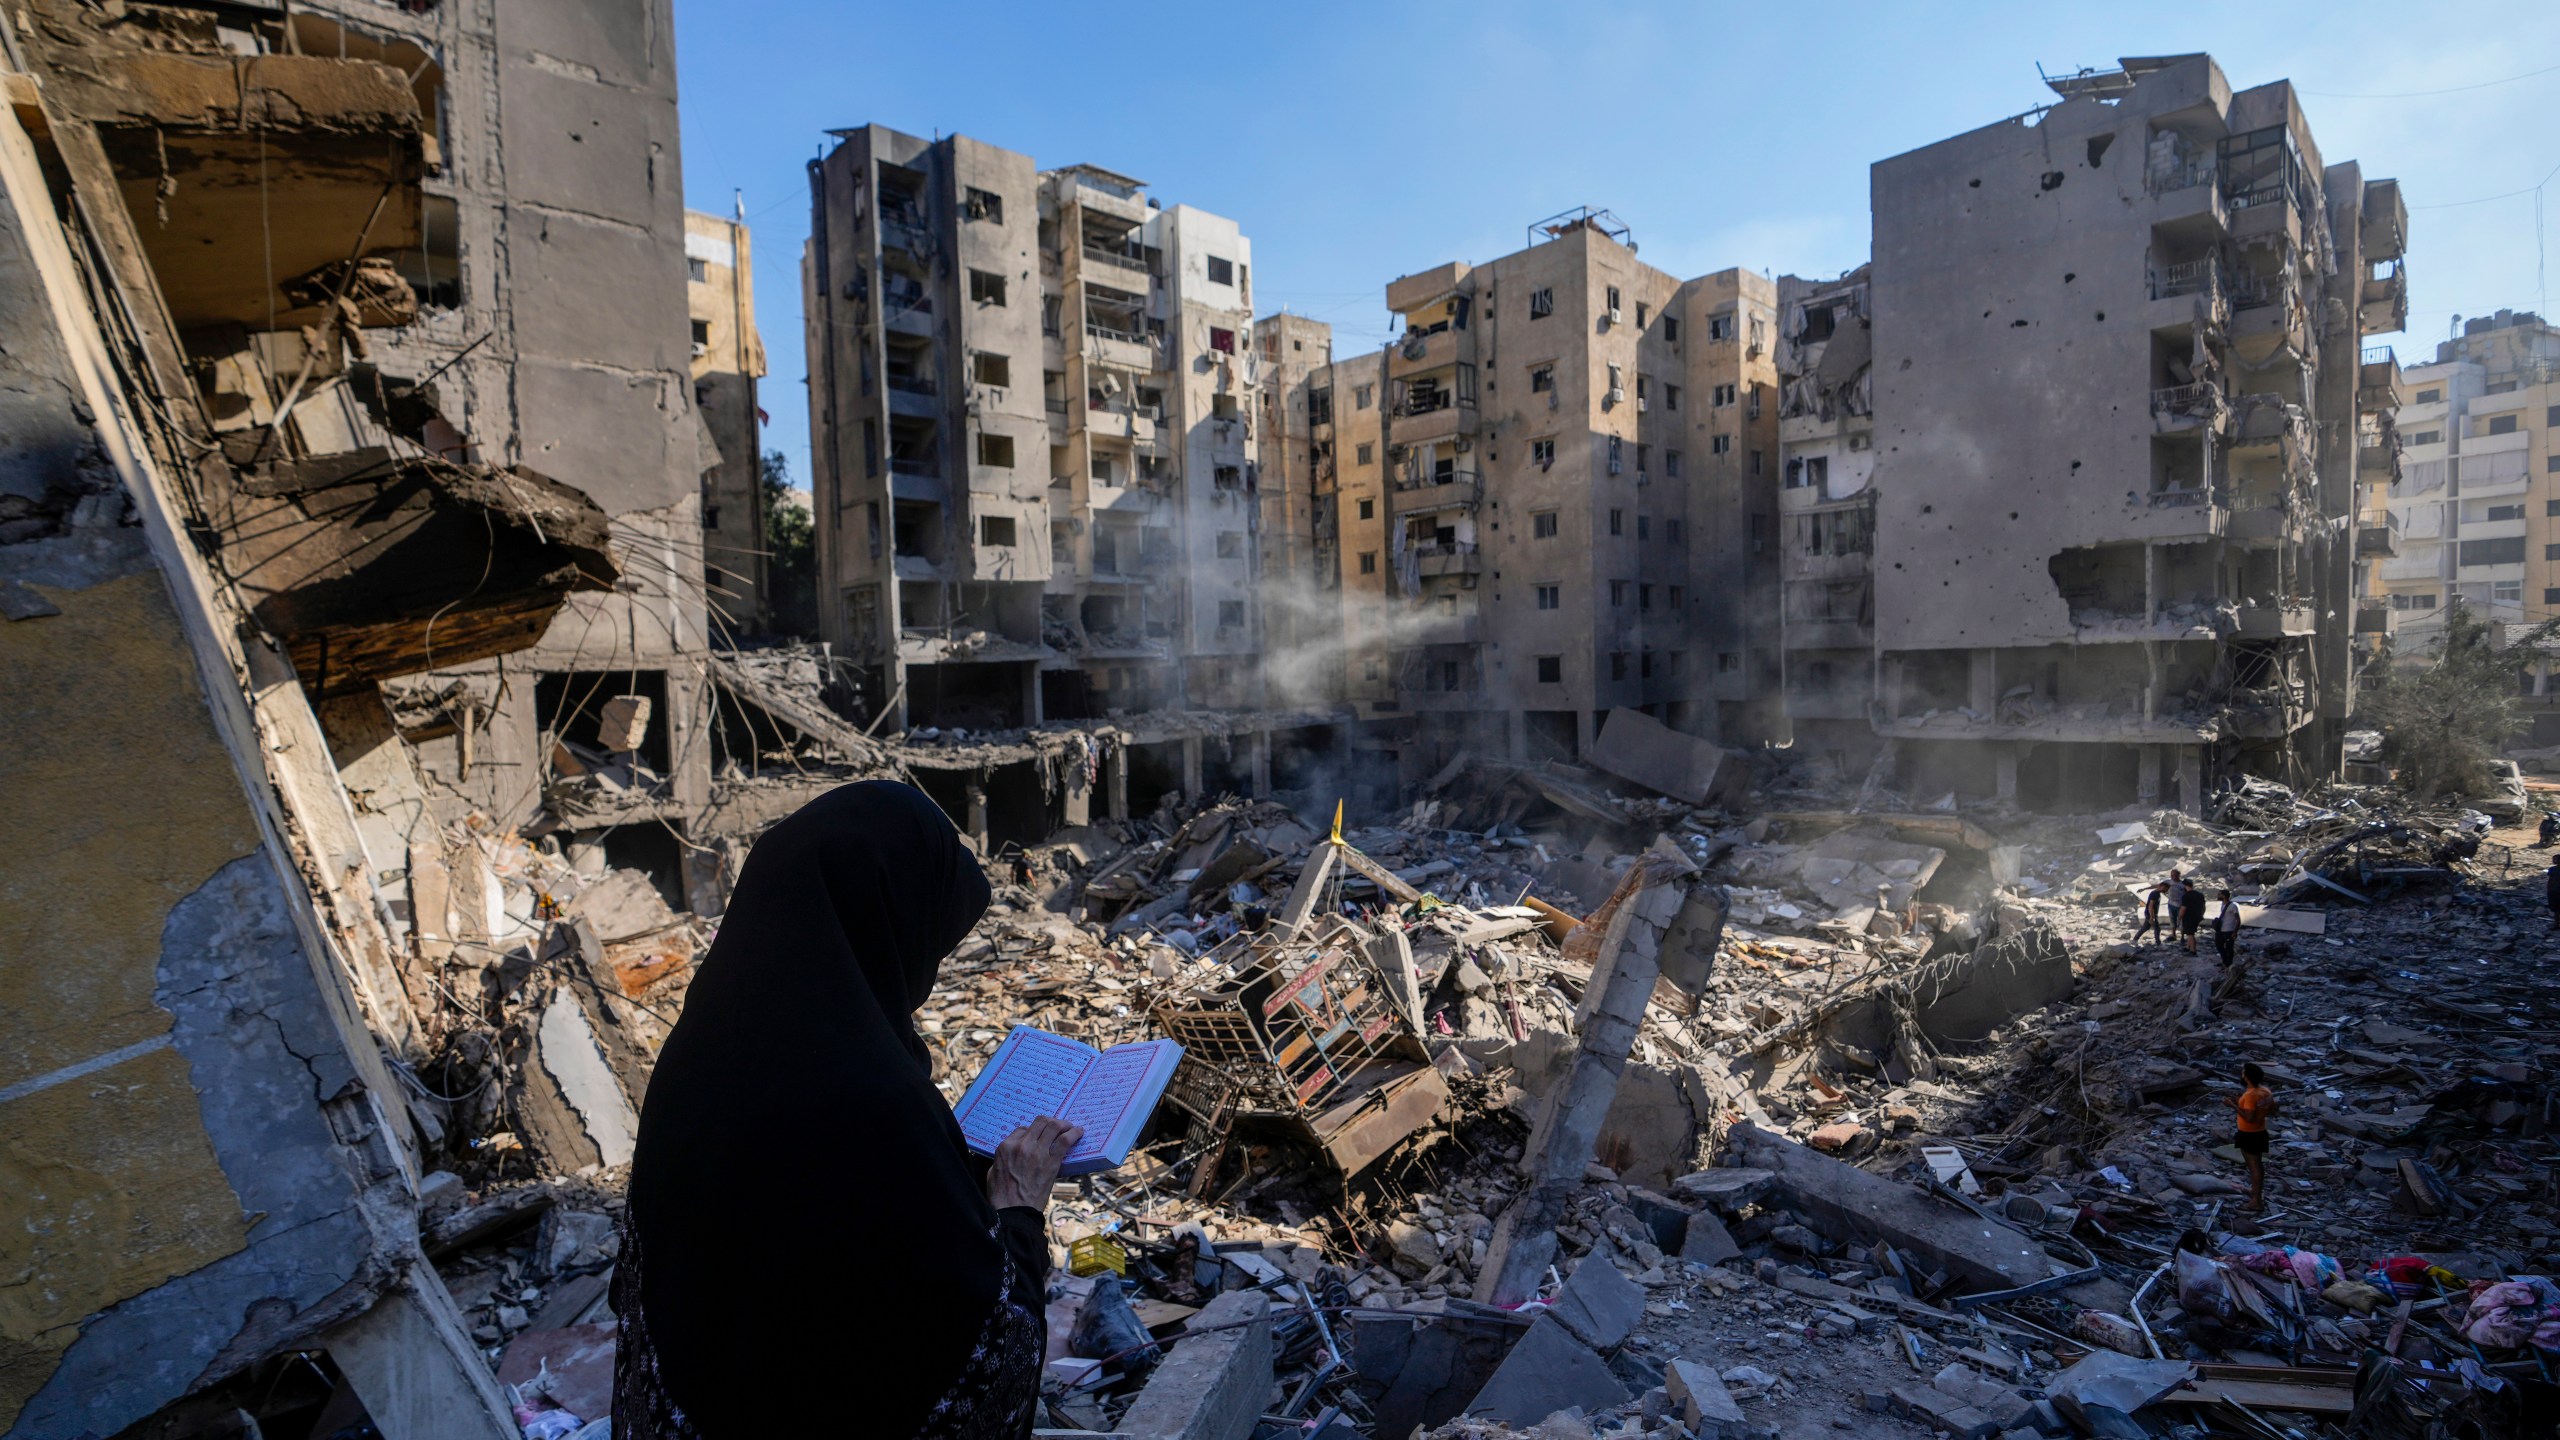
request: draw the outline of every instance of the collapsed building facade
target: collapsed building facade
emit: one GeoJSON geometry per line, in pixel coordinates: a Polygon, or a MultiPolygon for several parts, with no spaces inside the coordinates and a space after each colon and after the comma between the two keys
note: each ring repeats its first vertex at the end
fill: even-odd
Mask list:
{"type": "Polygon", "coordinates": [[[750,236],[742,218],[724,218],[688,210],[684,217],[693,396],[703,439],[700,511],[705,586],[715,626],[728,638],[764,632],[771,621],[766,609],[768,562],[758,388],[768,364],[755,320],[750,236]]]}
{"type": "Polygon", "coordinates": [[[1456,261],[1392,281],[1384,296],[1402,334],[1379,353],[1341,357],[1305,378],[1313,460],[1318,587],[1338,597],[1344,693],[1366,722],[1405,716],[1409,776],[1427,774],[1461,750],[1524,759],[1586,756],[1611,709],[1633,709],[1689,734],[1738,745],[1774,738],[1779,730],[1773,483],[1777,453],[1772,282],[1737,269],[1685,281],[1640,262],[1627,228],[1606,212],[1582,209],[1530,226],[1528,248],[1480,266],[1456,261]]]}
{"type": "Polygon", "coordinates": [[[2172,796],[2191,810],[2221,777],[2242,771],[2298,779],[2334,775],[2354,688],[2356,601],[2388,547],[2358,542],[2361,419],[2391,410],[2397,373],[2388,351],[2364,354],[2363,336],[2402,324],[2405,211],[2395,183],[2322,158],[2289,82],[2234,91],[2207,55],[2152,58],[2053,82],[2061,104],[1877,163],[1873,172],[1875,730],[1894,745],[1911,787],[1993,795],[2036,806],[2090,808],[2172,796]]]}
{"type": "Polygon", "coordinates": [[[4,1109],[11,1273],[45,1277],[0,1303],[0,1423],[10,1435],[113,1434],[184,1394],[207,1392],[300,1345],[359,1382],[385,1435],[514,1435],[493,1380],[418,1246],[417,1197],[444,1115],[415,1078],[438,1042],[426,1019],[440,990],[475,987],[487,945],[520,928],[478,837],[542,821],[579,864],[628,863],[679,899],[703,877],[682,832],[705,798],[699,433],[689,385],[670,11],[641,0],[569,11],[316,4],[273,13],[190,5],[28,5],[7,28],[0,135],[10,388],[5,467],[5,786],[20,833],[59,835],[12,861],[6,923],[11,976],[4,1109]],[[581,808],[559,792],[588,771],[561,742],[609,752],[622,780],[581,808]]]}

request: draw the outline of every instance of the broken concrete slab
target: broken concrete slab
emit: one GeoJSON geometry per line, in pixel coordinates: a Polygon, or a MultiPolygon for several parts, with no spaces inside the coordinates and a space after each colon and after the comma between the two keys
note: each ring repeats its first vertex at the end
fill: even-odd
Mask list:
{"type": "Polygon", "coordinates": [[[1675,1358],[1667,1366],[1665,1389],[1676,1414],[1698,1440],[1735,1440],[1745,1432],[1747,1423],[1739,1405],[1712,1366],[1700,1361],[1675,1358]]]}
{"type": "Polygon", "coordinates": [[[1636,709],[1612,708],[1590,750],[1588,763],[1634,783],[1694,805],[1717,803],[1748,782],[1746,765],[1702,738],[1675,731],[1636,709]]]}
{"type": "Polygon", "coordinates": [[[1347,1331],[1349,1358],[1369,1399],[1377,1435],[1409,1435],[1417,1428],[1430,1429],[1461,1413],[1497,1370],[1531,1322],[1528,1318],[1508,1313],[1435,1315],[1365,1313],[1351,1316],[1347,1331]]]}
{"type": "Polygon", "coordinates": [[[1769,1198],[1833,1240],[1866,1245],[1880,1239],[1933,1270],[1944,1269],[1969,1290],[2006,1290],[2045,1280],[2060,1270],[2038,1245],[2019,1232],[1944,1205],[1923,1192],[1865,1172],[1744,1122],[1737,1122],[1727,1134],[1727,1153],[1742,1164],[1772,1172],[1769,1198]]]}
{"type": "Polygon", "coordinates": [[[1253,1434],[1273,1383],[1273,1349],[1268,1296],[1251,1290],[1224,1293],[1193,1316],[1166,1360],[1154,1371],[1121,1421],[1118,1429],[1131,1440],[1244,1440],[1253,1434]]]}
{"type": "Polygon", "coordinates": [[[1709,1267],[1741,1256],[1741,1250],[1718,1216],[1710,1210],[1691,1214],[1678,1254],[1683,1261],[1694,1266],[1709,1267]]]}
{"type": "Polygon", "coordinates": [[[1565,1286],[1550,1304],[1549,1313],[1585,1344],[1602,1351],[1612,1350],[1624,1342],[1644,1314],[1645,1290],[1624,1276],[1599,1248],[1577,1265],[1565,1286]]]}
{"type": "Polygon", "coordinates": [[[1562,1409],[1580,1405],[1588,1413],[1626,1402],[1630,1393],[1598,1354],[1579,1341],[1551,1313],[1535,1320],[1466,1409],[1468,1414],[1520,1426],[1531,1425],[1562,1409]]]}
{"type": "Polygon", "coordinates": [[[1685,1175],[1671,1182],[1673,1191],[1682,1197],[1701,1202],[1728,1215],[1734,1214],[1765,1196],[1776,1177],[1772,1171],[1742,1166],[1733,1166],[1685,1175]]]}
{"type": "Polygon", "coordinates": [[[2084,1407],[2096,1405],[2131,1415],[2187,1382],[2196,1374],[2194,1364],[2183,1360],[2141,1360],[2101,1347],[2061,1372],[2045,1389],[2054,1400],[2084,1407]]]}

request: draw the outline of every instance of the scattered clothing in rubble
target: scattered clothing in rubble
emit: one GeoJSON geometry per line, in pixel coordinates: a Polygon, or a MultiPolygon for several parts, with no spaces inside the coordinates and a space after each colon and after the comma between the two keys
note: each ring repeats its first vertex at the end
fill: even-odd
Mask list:
{"type": "Polygon", "coordinates": [[[786,1433],[840,1409],[848,1361],[862,1369],[864,1432],[886,1436],[1013,1437],[1027,1432],[1042,1360],[1041,1295],[1048,1260],[1042,1215],[1024,1208],[994,1211],[930,1071],[929,1051],[911,1021],[945,957],[985,912],[991,889],[950,822],[920,790],[879,780],[832,790],[768,832],[753,851],[649,1088],[631,1182],[627,1342],[621,1384],[634,1440],[786,1433]],[[881,1306],[895,1310],[895,1326],[873,1324],[881,1306]]]}

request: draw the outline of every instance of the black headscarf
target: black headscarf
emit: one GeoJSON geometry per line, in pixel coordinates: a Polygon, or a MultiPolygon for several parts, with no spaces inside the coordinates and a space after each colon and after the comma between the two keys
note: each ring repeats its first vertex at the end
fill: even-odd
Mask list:
{"type": "Polygon", "coordinates": [[[990,1206],[912,1020],[944,958],[986,910],[990,885],[948,819],[921,791],[877,780],[827,792],[757,841],[649,1085],[630,1185],[631,1223],[642,1255],[641,1300],[668,1394],[711,1440],[836,1428],[858,1409],[862,1434],[910,1435],[958,1373],[1008,1277],[990,1206]]]}

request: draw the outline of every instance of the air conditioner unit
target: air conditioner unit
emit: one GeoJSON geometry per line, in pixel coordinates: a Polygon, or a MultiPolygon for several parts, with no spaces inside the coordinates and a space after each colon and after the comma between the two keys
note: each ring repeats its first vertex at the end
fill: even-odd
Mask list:
{"type": "Polygon", "coordinates": [[[1613,387],[1608,390],[1604,398],[1604,405],[1613,406],[1624,402],[1625,393],[1622,387],[1613,387]]]}
{"type": "Polygon", "coordinates": [[[1614,325],[1622,322],[1622,313],[1619,308],[1611,307],[1606,311],[1605,318],[1607,324],[1614,325]]]}
{"type": "Polygon", "coordinates": [[[1649,397],[1639,397],[1636,403],[1637,408],[1641,414],[1649,410],[1649,397]]]}

